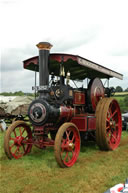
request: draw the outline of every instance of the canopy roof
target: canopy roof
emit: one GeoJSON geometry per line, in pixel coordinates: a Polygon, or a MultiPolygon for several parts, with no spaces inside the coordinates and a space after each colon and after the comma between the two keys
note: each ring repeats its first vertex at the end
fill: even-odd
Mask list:
{"type": "MultiPolygon", "coordinates": [[[[123,75],[107,68],[93,62],[89,60],[76,55],[72,55],[59,53],[51,53],[49,59],[49,71],[50,75],[53,71],[54,75],[59,76],[60,74],[60,64],[63,63],[65,71],[65,74],[69,71],[71,75],[71,79],[74,80],[84,80],[85,78],[89,78],[91,79],[96,77],[103,78],[109,78],[107,79],[114,77],[122,80],[123,79],[123,75]]],[[[24,68],[27,69],[34,71],[39,71],[39,69],[38,56],[34,56],[36,57],[33,57],[24,61],[23,62],[24,68]]]]}

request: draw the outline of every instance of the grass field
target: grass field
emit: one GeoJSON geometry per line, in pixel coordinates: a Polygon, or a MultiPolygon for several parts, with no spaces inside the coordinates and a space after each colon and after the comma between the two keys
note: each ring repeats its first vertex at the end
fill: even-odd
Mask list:
{"type": "Polygon", "coordinates": [[[112,97],[119,101],[122,100],[124,100],[125,96],[116,96],[112,97]]]}
{"type": "Polygon", "coordinates": [[[126,96],[126,95],[123,95],[121,96],[121,95],[116,95],[112,97],[115,98],[119,103],[121,111],[123,114],[124,112],[128,112],[128,102],[126,102],[126,97],[127,97],[127,101],[128,101],[128,95],[126,96]]]}
{"type": "Polygon", "coordinates": [[[54,158],[54,152],[52,148],[47,148],[46,150],[42,150],[35,147],[33,147],[32,152],[18,160],[8,160],[4,152],[3,147],[3,143],[4,133],[0,133],[0,163],[1,161],[0,192],[3,193],[65,193],[102,193],[109,188],[119,183],[123,183],[128,176],[128,132],[123,132],[122,136],[121,145],[114,151],[107,152],[101,151],[99,149],[95,143],[87,143],[85,147],[82,147],[77,163],[71,168],[65,169],[59,168],[54,158]]]}

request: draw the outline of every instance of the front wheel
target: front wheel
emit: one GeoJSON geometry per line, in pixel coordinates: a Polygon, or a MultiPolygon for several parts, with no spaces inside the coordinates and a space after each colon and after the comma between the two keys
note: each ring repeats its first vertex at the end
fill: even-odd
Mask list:
{"type": "Polygon", "coordinates": [[[73,166],[77,159],[80,151],[80,136],[78,128],[72,123],[64,123],[59,129],[56,135],[54,148],[55,152],[55,157],[57,162],[62,168],[69,167],[73,166]]]}
{"type": "Polygon", "coordinates": [[[9,159],[16,158],[14,159],[18,159],[30,152],[32,145],[31,146],[30,142],[32,139],[32,133],[30,127],[23,121],[15,121],[9,126],[5,134],[4,143],[4,149],[6,154],[9,159]]]}

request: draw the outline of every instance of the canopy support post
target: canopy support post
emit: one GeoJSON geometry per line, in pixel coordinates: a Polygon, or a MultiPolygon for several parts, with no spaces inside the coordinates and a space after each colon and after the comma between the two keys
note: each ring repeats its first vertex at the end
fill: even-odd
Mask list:
{"type": "Polygon", "coordinates": [[[108,80],[107,85],[108,83],[107,87],[109,88],[109,77],[108,80]]]}
{"type": "Polygon", "coordinates": [[[36,73],[36,65],[35,68],[35,100],[36,98],[36,76],[37,78],[36,73]]]}

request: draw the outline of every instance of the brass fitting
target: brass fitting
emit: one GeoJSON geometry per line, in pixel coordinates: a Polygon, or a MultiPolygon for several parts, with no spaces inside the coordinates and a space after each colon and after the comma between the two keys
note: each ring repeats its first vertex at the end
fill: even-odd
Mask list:
{"type": "Polygon", "coordinates": [[[51,49],[53,45],[49,44],[51,43],[45,42],[40,42],[35,46],[37,46],[39,50],[50,50],[51,49]]]}

